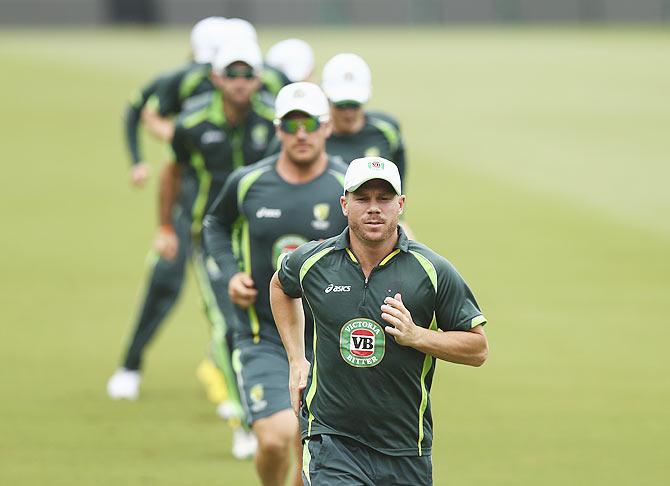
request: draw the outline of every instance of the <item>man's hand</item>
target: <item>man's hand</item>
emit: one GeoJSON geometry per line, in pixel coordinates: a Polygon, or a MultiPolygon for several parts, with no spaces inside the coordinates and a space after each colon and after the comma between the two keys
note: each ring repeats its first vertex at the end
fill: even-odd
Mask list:
{"type": "Polygon", "coordinates": [[[178,239],[173,227],[170,225],[162,225],[159,229],[154,242],[154,247],[161,257],[167,260],[173,260],[176,258],[178,250],[178,239]]]}
{"type": "Polygon", "coordinates": [[[141,187],[145,184],[149,177],[149,165],[145,162],[142,161],[132,165],[130,177],[132,187],[141,187]]]}
{"type": "Polygon", "coordinates": [[[418,342],[422,328],[414,324],[412,317],[408,309],[403,305],[401,294],[396,293],[394,297],[385,297],[384,303],[381,307],[382,312],[381,317],[391,325],[385,327],[385,332],[394,337],[396,342],[400,345],[414,347],[418,342]]]}
{"type": "Polygon", "coordinates": [[[295,414],[298,416],[302,402],[302,394],[307,384],[308,375],[310,367],[310,363],[303,357],[302,359],[296,362],[291,362],[290,367],[290,372],[289,387],[291,404],[295,414]]]}
{"type": "Polygon", "coordinates": [[[249,274],[242,272],[234,274],[230,280],[228,286],[228,292],[232,302],[241,308],[246,309],[255,302],[258,293],[254,286],[254,281],[249,274]]]}

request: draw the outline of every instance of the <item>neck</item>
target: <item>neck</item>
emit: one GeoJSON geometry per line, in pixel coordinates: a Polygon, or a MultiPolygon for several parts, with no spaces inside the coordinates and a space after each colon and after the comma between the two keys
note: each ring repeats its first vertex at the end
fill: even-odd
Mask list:
{"type": "Polygon", "coordinates": [[[327,169],[328,159],[326,153],[322,152],[316,160],[307,164],[298,164],[292,161],[282,149],[276,165],[276,169],[281,178],[292,184],[300,184],[309,182],[315,179],[323,173],[327,169]]]}
{"type": "Polygon", "coordinates": [[[337,135],[348,135],[357,133],[362,130],[365,124],[365,113],[362,109],[352,124],[347,126],[338,125],[337,120],[333,116],[333,132],[337,135]]]}
{"type": "Polygon", "coordinates": [[[222,97],[223,110],[226,120],[231,126],[236,126],[242,123],[246,117],[249,110],[249,105],[243,106],[244,107],[237,106],[231,103],[226,103],[222,97]]]}
{"type": "Polygon", "coordinates": [[[366,278],[368,278],[373,268],[379,265],[381,261],[391,253],[395,247],[399,238],[397,230],[393,233],[393,236],[385,240],[378,242],[374,242],[358,239],[353,231],[349,228],[349,234],[351,249],[356,257],[366,278]]]}

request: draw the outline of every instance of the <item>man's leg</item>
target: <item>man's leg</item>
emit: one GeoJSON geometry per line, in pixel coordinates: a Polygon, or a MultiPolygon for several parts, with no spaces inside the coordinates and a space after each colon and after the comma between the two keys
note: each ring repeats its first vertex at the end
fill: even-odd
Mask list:
{"type": "Polygon", "coordinates": [[[117,371],[108,382],[108,394],[113,398],[136,399],[139,395],[139,388],[140,372],[144,350],[154,336],[167,315],[174,306],[180,293],[183,283],[185,271],[185,265],[190,248],[189,224],[180,214],[173,218],[173,223],[179,239],[179,250],[175,260],[169,261],[161,258],[153,252],[150,254],[151,262],[151,273],[143,303],[124,357],[122,368],[117,371]]]}
{"type": "Polygon", "coordinates": [[[291,458],[296,439],[298,423],[292,409],[286,409],[254,422],[252,428],[258,440],[258,448],[255,458],[255,463],[258,474],[264,486],[284,486],[291,463],[291,458]]]}

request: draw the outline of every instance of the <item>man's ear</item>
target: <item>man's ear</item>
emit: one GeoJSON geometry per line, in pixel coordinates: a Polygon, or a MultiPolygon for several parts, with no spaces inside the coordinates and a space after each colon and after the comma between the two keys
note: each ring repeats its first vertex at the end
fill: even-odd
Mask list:
{"type": "Polygon", "coordinates": [[[345,217],[349,216],[348,215],[347,203],[346,196],[342,195],[344,196],[340,196],[340,201],[342,212],[345,217]]]}

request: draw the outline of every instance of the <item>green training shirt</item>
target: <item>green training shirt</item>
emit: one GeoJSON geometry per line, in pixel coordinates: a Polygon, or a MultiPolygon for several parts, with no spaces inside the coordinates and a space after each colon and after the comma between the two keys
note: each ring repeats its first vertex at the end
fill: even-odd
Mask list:
{"type": "Polygon", "coordinates": [[[454,267],[445,259],[423,245],[408,239],[400,227],[396,248],[373,269],[367,281],[350,247],[348,227],[340,235],[321,242],[311,242],[302,246],[283,259],[279,273],[281,284],[286,294],[307,303],[314,316],[313,360],[301,415],[302,438],[322,434],[332,434],[350,437],[387,455],[430,455],[432,440],[432,420],[429,394],[435,366],[435,358],[408,347],[397,344],[392,336],[386,334],[380,308],[385,298],[400,293],[416,324],[433,330],[466,331],[486,322],[469,288],[454,267]]]}
{"type": "Polygon", "coordinates": [[[164,75],[155,92],[148,101],[148,105],[156,110],[161,116],[165,117],[175,115],[190,108],[189,104],[191,99],[199,95],[213,91],[214,87],[209,79],[210,65],[202,63],[189,62],[189,63],[171,72],[164,75]]]}
{"type": "Polygon", "coordinates": [[[272,120],[261,115],[252,108],[248,113],[246,119],[242,124],[235,126],[230,125],[225,118],[221,93],[215,90],[199,105],[181,114],[177,120],[172,145],[175,161],[183,168],[194,171],[198,187],[197,196],[191,205],[191,210],[194,223],[193,230],[199,232],[203,216],[221,190],[229,175],[237,168],[254,163],[262,158],[266,150],[268,142],[274,130],[272,120]]]}
{"type": "Polygon", "coordinates": [[[271,312],[269,300],[269,283],[275,270],[278,257],[310,240],[321,240],[339,233],[347,225],[339,204],[346,167],[334,160],[330,159],[326,170],[312,181],[302,184],[292,184],[283,180],[276,170],[277,156],[272,156],[252,166],[236,171],[231,177],[207,217],[205,228],[205,239],[208,250],[222,270],[226,282],[238,271],[248,272],[254,281],[258,294],[255,304],[246,310],[237,309],[240,326],[236,334],[237,339],[250,339],[257,343],[262,339],[282,344],[271,312]]]}
{"type": "Polygon", "coordinates": [[[365,124],[359,132],[349,135],[338,135],[334,133],[327,140],[326,150],[329,155],[340,157],[347,165],[354,159],[366,156],[380,156],[393,162],[397,165],[403,184],[405,181],[406,165],[404,144],[399,125],[395,119],[383,112],[365,112],[365,124]]]}

